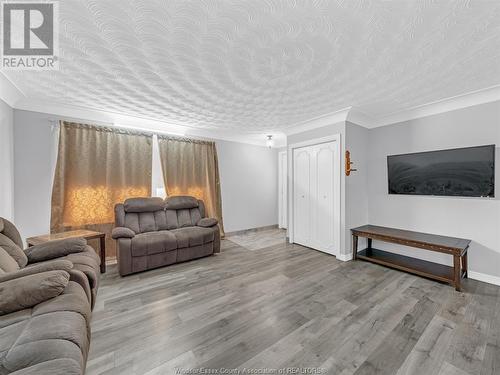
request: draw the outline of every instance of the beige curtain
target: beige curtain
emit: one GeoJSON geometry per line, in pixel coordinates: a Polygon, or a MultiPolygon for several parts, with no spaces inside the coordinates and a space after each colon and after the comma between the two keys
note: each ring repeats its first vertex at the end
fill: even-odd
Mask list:
{"type": "Polygon", "coordinates": [[[184,138],[177,138],[158,135],[158,141],[165,185],[168,196],[179,195],[188,195],[193,196],[204,201],[206,207],[207,215],[218,219],[222,235],[224,234],[222,212],[222,206],[218,162],[216,146],[214,142],[210,142],[184,138]]]}
{"type": "Polygon", "coordinates": [[[110,238],[114,222],[114,205],[132,197],[147,197],[151,195],[152,141],[152,135],[149,134],[77,123],[61,122],[57,164],[53,185],[51,213],[51,232],[54,233],[77,229],[88,229],[106,233],[107,258],[116,256],[114,241],[110,238]]]}

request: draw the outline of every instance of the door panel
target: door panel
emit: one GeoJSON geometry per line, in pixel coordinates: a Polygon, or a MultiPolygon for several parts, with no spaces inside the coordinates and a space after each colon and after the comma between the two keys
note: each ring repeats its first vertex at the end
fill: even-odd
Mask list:
{"type": "Polygon", "coordinates": [[[293,168],[294,172],[293,179],[293,228],[294,242],[312,248],[333,254],[336,254],[335,243],[335,226],[334,212],[341,207],[334,207],[334,184],[335,173],[339,173],[339,170],[335,170],[335,141],[301,148],[293,149],[293,168]]]}
{"type": "Polygon", "coordinates": [[[288,168],[287,159],[287,153],[281,154],[280,165],[281,169],[280,176],[280,202],[281,206],[280,213],[280,228],[287,228],[287,178],[288,174],[287,172],[288,168]]]}
{"type": "Polygon", "coordinates": [[[295,242],[308,246],[309,241],[311,234],[310,196],[310,183],[311,161],[311,154],[308,148],[294,150],[294,233],[294,242],[295,242]]]}
{"type": "Polygon", "coordinates": [[[316,205],[316,211],[314,216],[315,220],[315,238],[321,251],[333,252],[334,236],[333,206],[334,180],[334,155],[333,144],[318,145],[316,156],[316,168],[317,174],[316,195],[315,199],[316,205]]]}

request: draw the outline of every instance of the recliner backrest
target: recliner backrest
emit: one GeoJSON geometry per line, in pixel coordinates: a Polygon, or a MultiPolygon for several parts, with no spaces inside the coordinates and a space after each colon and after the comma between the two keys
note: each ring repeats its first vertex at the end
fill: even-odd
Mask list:
{"type": "Polygon", "coordinates": [[[3,218],[0,218],[0,273],[5,272],[10,272],[15,271],[26,266],[28,260],[22,249],[23,247],[22,240],[19,232],[13,223],[3,218]]]}
{"type": "Polygon", "coordinates": [[[164,230],[169,230],[196,225],[200,219],[205,216],[205,207],[203,201],[197,199],[189,196],[174,196],[166,199],[165,201],[160,198],[134,198],[128,199],[122,204],[118,204],[115,208],[115,225],[132,229],[136,234],[164,230]]]}
{"type": "Polygon", "coordinates": [[[18,247],[23,248],[23,245],[21,236],[15,225],[6,219],[0,217],[0,233],[4,235],[14,242],[18,247]]]}

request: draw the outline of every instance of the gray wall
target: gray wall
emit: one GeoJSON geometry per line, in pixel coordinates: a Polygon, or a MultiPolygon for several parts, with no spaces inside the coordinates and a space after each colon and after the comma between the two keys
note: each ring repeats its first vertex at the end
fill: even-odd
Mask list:
{"type": "Polygon", "coordinates": [[[55,129],[53,131],[49,122],[50,115],[26,111],[14,110],[14,152],[15,168],[14,172],[15,190],[14,208],[16,225],[24,238],[49,232],[50,226],[50,213],[52,184],[55,165],[55,153],[57,149],[57,139],[55,129]]]}
{"type": "Polygon", "coordinates": [[[274,149],[227,141],[216,141],[219,161],[223,207],[223,212],[225,231],[229,232],[277,224],[278,218],[278,151],[274,149]]]}
{"type": "Polygon", "coordinates": [[[14,220],[14,180],[13,127],[13,109],[3,101],[0,98],[0,216],[10,220],[14,220]]]}
{"type": "MultiPolygon", "coordinates": [[[[496,199],[390,195],[387,191],[387,170],[386,155],[490,144],[500,145],[500,101],[476,106],[369,130],[368,192],[369,210],[368,214],[370,223],[452,236],[468,238],[473,240],[469,253],[469,267],[472,271],[500,277],[500,208],[499,183],[500,169],[499,151],[497,147],[496,174],[496,199]]],[[[449,256],[433,254],[420,250],[413,249],[402,251],[406,254],[418,254],[419,257],[436,261],[446,264],[452,264],[449,256]]],[[[379,247],[388,247],[384,244],[373,244],[379,247]]]]}
{"type": "MultiPolygon", "coordinates": [[[[352,165],[351,168],[358,170],[351,172],[350,176],[345,176],[345,201],[346,215],[345,220],[346,224],[345,229],[346,243],[345,254],[352,254],[352,241],[350,229],[363,225],[368,224],[368,193],[367,189],[368,171],[368,156],[369,130],[365,128],[347,121],[346,126],[346,135],[345,139],[346,145],[346,150],[350,151],[352,165]]],[[[359,247],[365,246],[365,240],[360,238],[359,247]]]]}
{"type": "MultiPolygon", "coordinates": [[[[224,224],[227,232],[277,224],[278,216],[277,196],[278,164],[277,150],[233,142],[216,141],[218,153],[222,195],[224,224]]],[[[57,119],[58,116],[43,113],[15,110],[14,115],[15,176],[14,176],[16,195],[14,200],[16,223],[20,229],[23,237],[47,233],[50,227],[50,213],[51,195],[57,148],[57,132],[52,130],[49,119],[57,119]]]]}

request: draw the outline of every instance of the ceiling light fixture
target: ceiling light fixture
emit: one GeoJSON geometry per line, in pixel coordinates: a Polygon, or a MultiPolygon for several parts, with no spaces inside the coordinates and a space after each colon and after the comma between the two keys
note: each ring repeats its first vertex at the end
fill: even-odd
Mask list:
{"type": "Polygon", "coordinates": [[[266,145],[269,149],[270,148],[274,147],[274,143],[273,136],[271,135],[267,135],[267,138],[266,145]]]}

